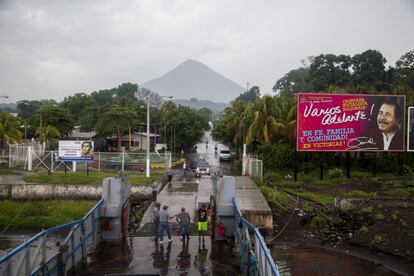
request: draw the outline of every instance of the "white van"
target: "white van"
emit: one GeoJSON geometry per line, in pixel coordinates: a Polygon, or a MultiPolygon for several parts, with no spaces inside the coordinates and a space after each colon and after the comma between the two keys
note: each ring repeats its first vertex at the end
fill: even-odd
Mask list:
{"type": "Polygon", "coordinates": [[[230,150],[227,148],[221,148],[219,152],[219,160],[222,161],[229,161],[233,158],[232,157],[230,150]]]}

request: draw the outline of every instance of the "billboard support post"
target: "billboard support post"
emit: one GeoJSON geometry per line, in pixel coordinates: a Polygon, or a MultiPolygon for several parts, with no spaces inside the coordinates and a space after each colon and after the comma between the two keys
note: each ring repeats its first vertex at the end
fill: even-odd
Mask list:
{"type": "Polygon", "coordinates": [[[65,161],[62,163],[64,163],[64,167],[65,175],[67,174],[67,165],[65,161]]]}
{"type": "Polygon", "coordinates": [[[351,167],[350,158],[350,152],[346,152],[346,169],[347,173],[346,175],[349,180],[350,178],[350,165],[351,167]]]}
{"type": "Polygon", "coordinates": [[[372,164],[372,177],[374,177],[374,179],[377,175],[376,174],[376,156],[377,158],[376,152],[371,152],[373,153],[372,160],[373,161],[372,164]]]}
{"type": "Polygon", "coordinates": [[[297,182],[297,170],[298,172],[297,163],[297,152],[295,148],[294,161],[294,181],[297,182]]]}
{"type": "Polygon", "coordinates": [[[403,176],[404,172],[403,174],[403,162],[402,153],[400,153],[402,152],[398,153],[398,160],[399,166],[400,176],[403,176]]]}
{"type": "Polygon", "coordinates": [[[323,152],[320,152],[320,179],[322,182],[323,178],[323,152]]]}

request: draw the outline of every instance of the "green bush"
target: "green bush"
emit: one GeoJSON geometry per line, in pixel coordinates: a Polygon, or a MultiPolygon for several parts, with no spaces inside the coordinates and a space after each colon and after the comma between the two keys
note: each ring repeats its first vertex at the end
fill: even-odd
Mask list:
{"type": "Polygon", "coordinates": [[[258,147],[259,160],[262,159],[265,167],[265,171],[274,171],[282,169],[292,168],[294,164],[294,160],[295,150],[290,144],[275,144],[271,145],[262,145],[258,147]]]}
{"type": "Polygon", "coordinates": [[[265,182],[277,183],[284,180],[284,179],[279,173],[272,171],[273,172],[268,172],[264,174],[264,182],[267,183],[265,182]]]}
{"type": "Polygon", "coordinates": [[[384,217],[382,213],[378,213],[375,215],[375,219],[378,221],[380,221],[384,219],[384,217]]]}
{"type": "Polygon", "coordinates": [[[375,246],[377,246],[383,243],[384,242],[384,238],[380,235],[375,235],[372,241],[370,242],[375,246]]]}
{"type": "Polygon", "coordinates": [[[328,170],[328,176],[331,178],[342,178],[344,175],[344,173],[342,169],[338,168],[336,168],[328,170]]]}
{"type": "Polygon", "coordinates": [[[414,188],[408,188],[408,192],[411,197],[414,197],[414,188]]]}
{"type": "Polygon", "coordinates": [[[361,190],[351,190],[353,191],[346,192],[344,195],[347,197],[363,197],[367,196],[367,193],[361,190]]]}
{"type": "Polygon", "coordinates": [[[369,231],[367,227],[366,226],[362,226],[359,230],[358,232],[361,234],[365,234],[364,235],[369,233],[369,231]]]}
{"type": "Polygon", "coordinates": [[[313,228],[319,227],[320,228],[324,228],[328,226],[328,221],[323,217],[319,215],[316,215],[312,220],[310,226],[313,228]]]}

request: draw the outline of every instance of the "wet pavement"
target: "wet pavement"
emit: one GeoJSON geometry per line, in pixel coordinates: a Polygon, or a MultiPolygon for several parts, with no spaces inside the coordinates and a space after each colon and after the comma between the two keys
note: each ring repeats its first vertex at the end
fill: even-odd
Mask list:
{"type": "Polygon", "coordinates": [[[197,237],[193,237],[187,242],[182,242],[178,236],[173,236],[173,242],[167,243],[159,244],[149,237],[134,237],[120,245],[106,245],[104,251],[90,256],[86,270],[79,275],[103,275],[113,273],[138,273],[141,275],[241,275],[237,266],[238,260],[233,253],[232,245],[225,242],[212,242],[210,238],[206,238],[204,243],[199,241],[197,237]]]}
{"type": "Polygon", "coordinates": [[[23,180],[24,174],[11,174],[9,175],[0,175],[0,184],[9,185],[18,185],[25,184],[27,183],[23,180]]]}

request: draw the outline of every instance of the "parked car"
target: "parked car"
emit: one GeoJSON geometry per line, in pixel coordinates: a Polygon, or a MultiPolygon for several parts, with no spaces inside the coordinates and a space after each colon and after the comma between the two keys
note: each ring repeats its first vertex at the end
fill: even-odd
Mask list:
{"type": "Polygon", "coordinates": [[[196,168],[195,171],[196,177],[198,177],[202,175],[210,175],[210,167],[208,162],[202,159],[199,159],[196,164],[196,168]]]}
{"type": "Polygon", "coordinates": [[[231,153],[229,149],[221,149],[219,153],[219,160],[222,161],[229,161],[233,158],[232,157],[231,153]]]}

